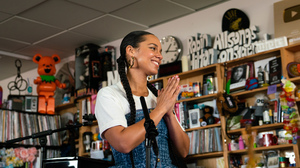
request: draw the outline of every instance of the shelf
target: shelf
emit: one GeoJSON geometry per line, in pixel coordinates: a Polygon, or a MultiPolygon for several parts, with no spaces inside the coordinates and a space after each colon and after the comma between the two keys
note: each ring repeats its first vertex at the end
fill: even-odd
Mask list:
{"type": "Polygon", "coordinates": [[[223,155],[223,151],[219,152],[217,152],[205,153],[199,154],[189,155],[184,159],[186,160],[199,159],[203,158],[218,157],[222,157],[223,155]]]}
{"type": "MultiPolygon", "coordinates": [[[[199,75],[203,75],[208,73],[215,72],[217,68],[217,67],[221,64],[218,63],[214,64],[203,67],[191,70],[184,72],[182,72],[175,75],[178,75],[180,79],[184,79],[199,75]]],[[[175,74],[172,75],[160,77],[156,79],[151,80],[149,81],[150,83],[163,82],[163,79],[167,79],[174,76],[175,74]]]]}
{"type": "MultiPolygon", "coordinates": [[[[254,148],[253,151],[258,152],[264,151],[267,150],[274,150],[287,149],[292,148],[296,145],[297,146],[296,144],[284,144],[282,145],[275,145],[266,147],[262,147],[254,148]]],[[[244,149],[242,150],[228,151],[228,154],[246,154],[248,153],[248,149],[244,149]]]]}
{"type": "Polygon", "coordinates": [[[186,99],[178,100],[177,103],[184,102],[192,102],[190,101],[197,102],[201,102],[214,99],[217,98],[217,94],[208,94],[210,95],[205,95],[198,97],[188,98],[186,99]]]}
{"type": "Polygon", "coordinates": [[[295,77],[287,79],[294,83],[296,84],[300,84],[300,77],[295,77]]]}
{"type": "MultiPolygon", "coordinates": [[[[267,124],[260,126],[253,126],[252,125],[251,130],[256,130],[260,132],[269,131],[272,129],[279,129],[283,128],[284,124],[282,123],[277,123],[273,124],[267,124]]],[[[241,129],[230,130],[226,132],[229,134],[241,134],[243,130],[244,132],[245,128],[239,128],[241,129]]]]}
{"type": "Polygon", "coordinates": [[[274,56],[279,56],[281,55],[280,48],[276,48],[276,49],[266,51],[257,53],[255,54],[236,59],[232,60],[226,62],[228,68],[229,67],[235,66],[237,65],[252,61],[255,61],[267,58],[274,56]]]}
{"type": "Polygon", "coordinates": [[[55,111],[59,111],[70,108],[75,107],[75,104],[73,102],[69,102],[69,103],[62,104],[55,107],[55,111]]]}
{"type": "MultiPolygon", "coordinates": [[[[267,92],[268,88],[269,87],[260,87],[262,88],[258,88],[251,90],[243,91],[232,93],[230,94],[233,96],[238,96],[240,98],[246,98],[251,97],[258,93],[258,92],[262,92],[263,91],[267,92]]],[[[276,84],[277,88],[280,88],[281,86],[281,84],[276,84]]],[[[300,81],[300,78],[299,79],[300,81]]]]}
{"type": "Polygon", "coordinates": [[[210,124],[212,125],[208,125],[203,127],[198,127],[184,130],[187,132],[190,132],[196,130],[204,129],[216,127],[221,127],[221,124],[210,124]]]}
{"type": "Polygon", "coordinates": [[[295,43],[297,44],[294,44],[284,47],[286,50],[294,52],[299,52],[300,50],[300,43],[295,43]]]}

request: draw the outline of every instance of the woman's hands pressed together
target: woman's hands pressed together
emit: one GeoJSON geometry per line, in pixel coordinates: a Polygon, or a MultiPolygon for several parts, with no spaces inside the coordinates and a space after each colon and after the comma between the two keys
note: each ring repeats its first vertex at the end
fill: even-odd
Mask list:
{"type": "Polygon", "coordinates": [[[181,89],[180,85],[179,84],[180,79],[177,74],[171,78],[169,78],[168,82],[165,88],[158,90],[157,104],[156,109],[160,109],[161,110],[166,114],[172,113],[176,99],[181,89]]]}

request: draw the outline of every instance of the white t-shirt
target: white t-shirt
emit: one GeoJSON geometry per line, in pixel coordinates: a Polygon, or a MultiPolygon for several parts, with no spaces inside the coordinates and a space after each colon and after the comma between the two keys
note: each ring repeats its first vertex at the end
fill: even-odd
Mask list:
{"type": "MultiPolygon", "coordinates": [[[[127,99],[125,91],[120,81],[117,84],[109,86],[103,88],[98,92],[97,97],[95,108],[95,115],[98,122],[100,134],[103,139],[102,134],[105,130],[115,126],[120,126],[127,127],[127,121],[125,115],[129,113],[130,112],[130,108],[129,103],[127,99]]],[[[147,97],[145,97],[146,104],[148,109],[151,109],[156,107],[156,97],[148,88],[148,93],[149,93],[147,97]]],[[[140,101],[140,97],[138,96],[133,95],[133,98],[135,102],[136,108],[136,110],[142,109],[142,107],[140,101]]]]}

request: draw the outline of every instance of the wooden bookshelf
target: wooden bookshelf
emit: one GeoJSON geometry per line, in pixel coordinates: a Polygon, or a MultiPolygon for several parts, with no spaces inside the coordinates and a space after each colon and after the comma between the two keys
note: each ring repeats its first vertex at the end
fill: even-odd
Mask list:
{"type": "MultiPolygon", "coordinates": [[[[220,124],[216,124],[200,127],[185,130],[189,132],[202,129],[220,127],[221,131],[223,151],[189,155],[186,159],[187,162],[197,160],[197,162],[206,165],[215,164],[217,159],[218,158],[223,157],[226,168],[229,168],[229,159],[230,155],[241,155],[245,156],[249,153],[247,149],[232,151],[228,151],[228,143],[231,140],[226,135],[235,134],[241,134],[246,129],[244,128],[226,131],[226,117],[221,115],[220,118],[220,124]]],[[[186,102],[191,103],[199,103],[211,100],[216,99],[219,93],[222,93],[225,88],[224,83],[226,83],[224,63],[215,64],[181,73],[176,74],[180,77],[180,85],[198,81],[202,83],[204,74],[214,73],[217,78],[217,93],[180,100],[176,103],[186,102]]],[[[282,75],[297,85],[300,85],[300,77],[289,77],[286,68],[287,64],[294,61],[300,62],[300,43],[289,46],[262,52],[226,62],[226,67],[231,67],[252,61],[256,61],[272,57],[280,57],[285,59],[281,59],[282,71],[282,75]]],[[[284,145],[277,145],[266,147],[259,147],[254,149],[255,152],[260,153],[267,150],[281,150],[279,151],[292,150],[295,152],[295,158],[297,166],[300,167],[299,150],[299,144],[286,144],[284,145]]],[[[240,100],[245,99],[251,105],[255,100],[253,97],[258,93],[267,93],[269,87],[264,87],[251,90],[251,91],[241,91],[230,94],[233,96],[237,96],[240,100]]],[[[258,132],[272,131],[283,128],[283,123],[274,123],[276,124],[271,124],[259,126],[252,126],[251,129],[258,132]]],[[[169,78],[174,75],[170,75],[151,80],[150,83],[161,83],[161,87],[165,87],[169,78]]],[[[80,134],[86,131],[93,131],[98,124],[94,121],[91,126],[85,126],[81,129],[80,134]]],[[[82,139],[79,138],[79,144],[80,156],[85,156],[89,157],[89,154],[82,152],[83,147],[82,144],[82,139]]],[[[281,84],[276,85],[278,91],[280,90],[281,84]]],[[[80,107],[80,100],[78,100],[80,107]]],[[[298,99],[295,101],[300,102],[298,99]]]]}

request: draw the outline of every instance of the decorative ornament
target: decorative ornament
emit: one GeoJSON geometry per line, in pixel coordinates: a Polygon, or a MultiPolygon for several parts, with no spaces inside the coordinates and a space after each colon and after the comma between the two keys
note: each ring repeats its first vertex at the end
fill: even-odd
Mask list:
{"type": "Polygon", "coordinates": [[[242,29],[246,29],[249,28],[250,22],[248,17],[244,12],[240,10],[235,8],[232,8],[228,10],[224,13],[222,20],[222,31],[235,32],[242,29]]]}
{"type": "Polygon", "coordinates": [[[47,56],[43,56],[40,54],[36,54],[33,58],[33,62],[37,63],[38,65],[38,69],[37,69],[39,76],[34,80],[34,84],[37,84],[38,102],[38,112],[40,113],[55,114],[55,104],[54,93],[57,87],[61,88],[65,88],[67,84],[61,83],[56,79],[54,75],[56,72],[55,64],[59,63],[61,58],[57,55],[47,56]]]}
{"type": "Polygon", "coordinates": [[[283,122],[284,124],[283,129],[286,130],[286,134],[285,134],[287,142],[290,143],[296,144],[298,139],[300,138],[297,133],[298,131],[298,126],[297,121],[298,116],[297,111],[294,107],[296,103],[295,104],[294,93],[296,87],[294,83],[284,78],[280,81],[282,81],[282,91],[280,95],[280,102],[283,114],[283,122]]]}

